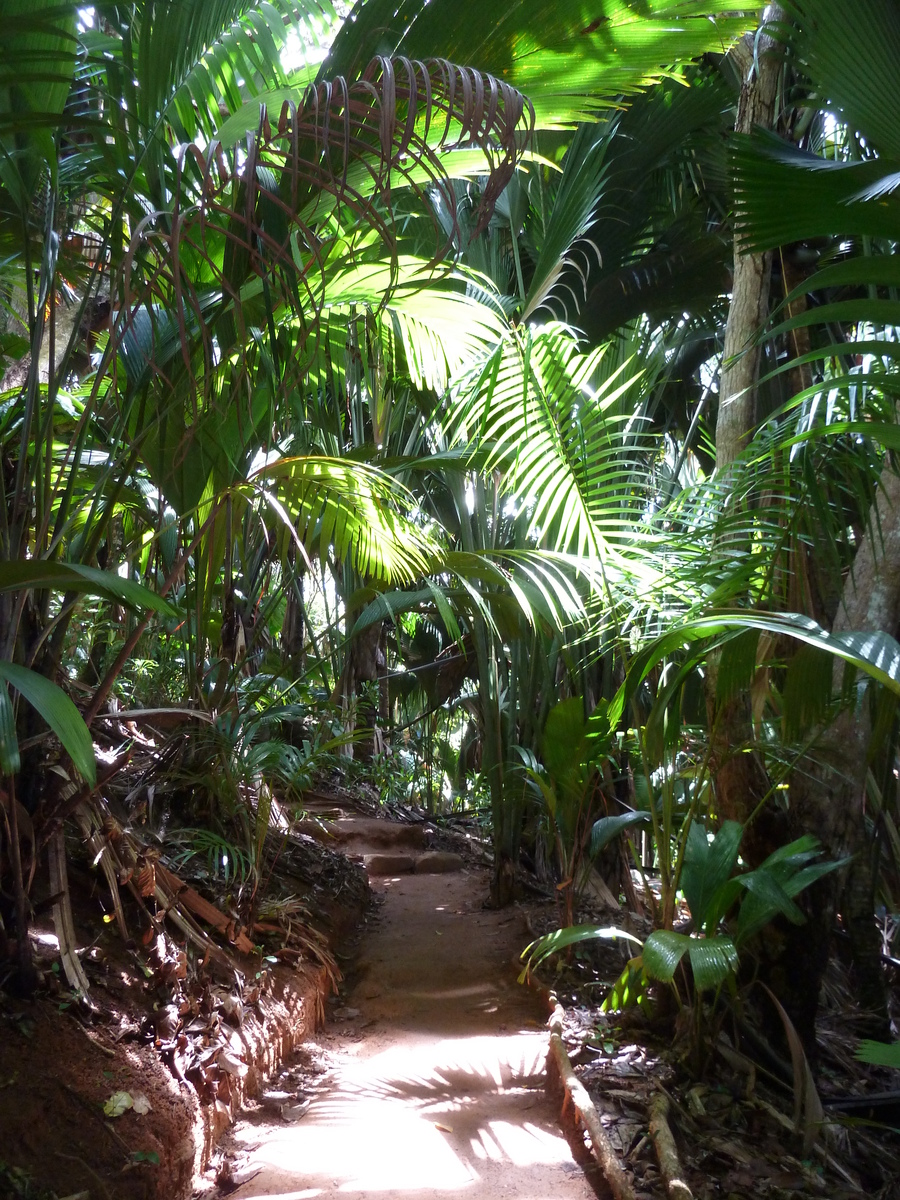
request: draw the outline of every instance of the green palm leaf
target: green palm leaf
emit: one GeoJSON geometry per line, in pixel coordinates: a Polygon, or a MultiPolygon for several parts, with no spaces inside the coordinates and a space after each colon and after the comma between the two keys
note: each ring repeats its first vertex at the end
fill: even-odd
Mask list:
{"type": "Polygon", "coordinates": [[[513,84],[533,100],[538,128],[554,128],[593,118],[598,109],[663,77],[672,64],[710,52],[724,53],[735,39],[755,25],[755,16],[722,2],[704,3],[700,0],[607,0],[593,7],[578,0],[512,0],[500,10],[489,10],[476,0],[361,0],[337,36],[321,74],[351,74],[374,53],[401,51],[417,58],[440,53],[456,61],[474,64],[513,84]]]}
{"type": "Polygon", "coordinates": [[[578,353],[576,340],[562,327],[549,326],[536,332],[528,330],[499,346],[472,387],[458,401],[447,418],[450,439],[485,447],[487,454],[483,469],[502,468],[506,490],[529,506],[529,533],[555,550],[590,556],[610,555],[637,500],[630,487],[633,465],[622,437],[626,419],[633,414],[625,400],[640,378],[629,360],[616,363],[614,351],[605,346],[587,356],[578,353]]]}
{"type": "Polygon", "coordinates": [[[332,551],[340,560],[348,555],[360,572],[387,580],[410,579],[422,574],[435,548],[424,532],[409,520],[404,511],[412,507],[412,497],[398,482],[364,463],[310,456],[274,460],[251,475],[248,485],[241,490],[250,495],[256,493],[272,507],[278,518],[290,523],[300,541],[311,548],[316,548],[324,564],[332,551]]]}
{"type": "MultiPolygon", "coordinates": [[[[0,661],[0,678],[14,687],[35,709],[57,736],[76,768],[88,784],[92,786],[96,784],[96,763],[90,734],[81,715],[69,697],[55,684],[36,672],[10,662],[0,661]]],[[[10,740],[7,715],[6,744],[7,762],[14,763],[17,753],[10,740]]]]}
{"type": "Polygon", "coordinates": [[[712,840],[708,839],[706,831],[697,821],[691,824],[685,850],[681,883],[695,926],[699,930],[707,926],[709,919],[718,916],[712,909],[716,894],[730,877],[737,861],[743,829],[737,821],[725,821],[712,840]]]}
{"type": "Polygon", "coordinates": [[[662,982],[672,982],[676,969],[691,946],[692,939],[688,935],[668,930],[657,930],[651,933],[644,944],[642,955],[644,968],[651,977],[662,982]]]}
{"type": "Polygon", "coordinates": [[[9,775],[16,775],[20,768],[20,758],[13,706],[5,683],[0,689],[0,774],[9,775]]]}
{"type": "Polygon", "coordinates": [[[732,156],[735,196],[735,217],[737,233],[746,250],[760,250],[815,238],[845,236],[896,237],[900,228],[900,192],[879,190],[879,183],[898,169],[891,160],[875,159],[865,162],[836,162],[787,144],[770,133],[758,132],[751,136],[735,138],[732,156]]]}
{"type": "Polygon", "coordinates": [[[521,978],[552,954],[558,953],[571,946],[593,940],[607,940],[616,941],[621,939],[640,946],[640,939],[617,927],[602,927],[594,925],[579,925],[557,930],[545,935],[529,944],[520,957],[527,962],[521,978]]]}
{"type": "Polygon", "coordinates": [[[811,77],[852,128],[862,133],[869,145],[885,156],[900,160],[900,108],[896,88],[896,68],[900,55],[900,13],[892,0],[857,0],[853,8],[853,22],[847,22],[848,9],[838,0],[793,0],[788,6],[797,16],[796,48],[811,77]]]}
{"type": "Polygon", "coordinates": [[[141,585],[117,575],[79,564],[31,559],[0,563],[0,592],[24,589],[49,589],[98,595],[124,604],[138,611],[153,611],[172,616],[174,611],[169,603],[141,585]]]}
{"type": "Polygon", "coordinates": [[[727,935],[718,935],[714,937],[698,939],[693,937],[689,949],[689,954],[695,985],[698,991],[710,990],[717,987],[737,971],[739,960],[738,952],[731,938],[727,935]]]}

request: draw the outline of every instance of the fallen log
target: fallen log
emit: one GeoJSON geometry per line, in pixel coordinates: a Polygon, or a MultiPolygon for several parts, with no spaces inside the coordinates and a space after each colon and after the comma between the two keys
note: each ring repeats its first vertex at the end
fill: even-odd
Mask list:
{"type": "Polygon", "coordinates": [[[550,1034],[548,1064],[552,1063],[564,1090],[566,1102],[571,1101],[578,1118],[590,1137],[592,1152],[606,1179],[615,1200],[635,1200],[635,1194],[608,1136],[602,1125],[599,1114],[585,1087],[575,1074],[562,1039],[563,1013],[561,1006],[557,1005],[548,1024],[550,1034]]]}
{"type": "Polygon", "coordinates": [[[662,1177],[670,1200],[693,1200],[691,1189],[685,1181],[673,1135],[668,1121],[669,1099],[664,1092],[658,1091],[650,1105],[649,1116],[649,1135],[656,1151],[662,1177]]]}

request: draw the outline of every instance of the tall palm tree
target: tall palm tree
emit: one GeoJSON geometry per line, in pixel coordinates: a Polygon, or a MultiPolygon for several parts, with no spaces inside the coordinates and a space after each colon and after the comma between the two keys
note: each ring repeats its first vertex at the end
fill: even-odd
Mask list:
{"type": "MultiPolygon", "coordinates": [[[[896,193],[898,154],[896,103],[883,87],[900,41],[900,25],[894,5],[872,0],[859,11],[867,34],[849,33],[836,3],[786,5],[794,22],[789,41],[808,88],[827,100],[797,145],[761,131],[735,140],[734,159],[738,228],[748,250],[774,252],[787,295],[767,336],[788,341],[793,399],[788,429],[802,438],[791,454],[796,461],[825,460],[817,439],[836,439],[855,428],[859,445],[853,463],[831,442],[829,472],[836,466],[835,484],[815,487],[817,537],[809,538],[805,574],[824,601],[815,616],[839,634],[895,635],[900,627],[900,581],[895,568],[900,488],[892,462],[877,450],[896,446],[896,253],[900,224],[896,193]],[[817,582],[832,576],[831,596],[817,582]],[[843,27],[843,45],[835,40],[843,27]]],[[[808,1037],[820,978],[827,956],[833,913],[840,911],[853,948],[862,1006],[885,1013],[878,933],[873,922],[872,826],[867,823],[873,777],[892,772],[894,738],[880,748],[872,715],[875,698],[849,704],[846,687],[837,714],[824,703],[841,694],[841,672],[824,667],[821,706],[811,713],[813,746],[791,778],[790,824],[815,834],[835,857],[852,853],[855,864],[838,885],[822,880],[805,937],[788,938],[785,958],[801,965],[791,973],[795,1003],[808,1037]]]]}

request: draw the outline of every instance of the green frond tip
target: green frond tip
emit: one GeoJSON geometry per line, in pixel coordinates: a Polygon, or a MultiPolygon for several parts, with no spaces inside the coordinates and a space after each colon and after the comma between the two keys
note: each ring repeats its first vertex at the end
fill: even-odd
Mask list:
{"type": "Polygon", "coordinates": [[[860,1042],[856,1052],[856,1058],[862,1062],[900,1069],[900,1043],[886,1043],[865,1039],[860,1042]]]}
{"type": "Polygon", "coordinates": [[[519,979],[523,982],[527,974],[547,958],[571,946],[585,941],[601,939],[614,941],[620,938],[641,946],[641,941],[634,935],[620,928],[612,926],[579,925],[557,930],[535,940],[523,951],[521,957],[525,962],[525,967],[519,979]]]}

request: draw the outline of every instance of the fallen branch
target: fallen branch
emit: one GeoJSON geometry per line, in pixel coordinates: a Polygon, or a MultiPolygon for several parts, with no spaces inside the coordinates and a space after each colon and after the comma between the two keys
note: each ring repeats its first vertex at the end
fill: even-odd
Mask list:
{"type": "Polygon", "coordinates": [[[157,861],[154,866],[157,879],[179,904],[225,935],[229,941],[241,954],[254,954],[255,946],[244,933],[235,931],[234,921],[157,861]]]}
{"type": "Polygon", "coordinates": [[[49,884],[52,894],[57,898],[53,905],[53,918],[64,974],[70,987],[80,1000],[92,1007],[89,996],[90,989],[88,980],[76,952],[77,946],[66,867],[66,855],[63,830],[60,826],[55,832],[48,845],[49,884]]]}
{"type": "Polygon", "coordinates": [[[574,1072],[562,1039],[563,1011],[558,1004],[549,1022],[550,1038],[548,1064],[552,1063],[564,1088],[566,1097],[572,1104],[580,1121],[589,1134],[593,1154],[605,1177],[615,1200],[635,1200],[634,1191],[619,1161],[611,1142],[602,1125],[599,1114],[587,1091],[574,1072]]]}
{"type": "Polygon", "coordinates": [[[673,1135],[668,1120],[669,1100],[664,1091],[658,1091],[651,1103],[649,1114],[649,1134],[655,1148],[663,1180],[670,1200],[693,1200],[692,1193],[683,1177],[683,1173],[673,1135]]]}

